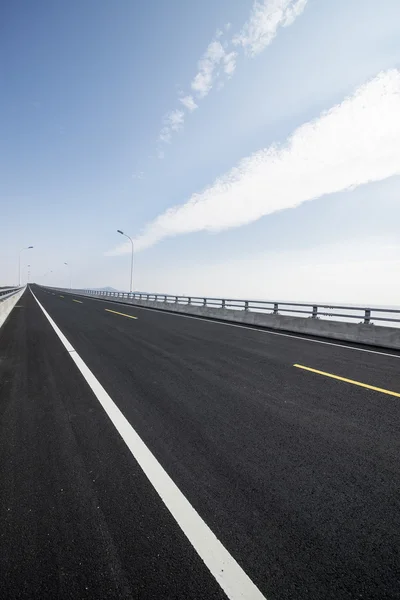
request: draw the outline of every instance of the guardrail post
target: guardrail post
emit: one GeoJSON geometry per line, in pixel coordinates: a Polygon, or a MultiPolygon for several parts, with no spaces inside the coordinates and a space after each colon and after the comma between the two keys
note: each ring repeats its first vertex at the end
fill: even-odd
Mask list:
{"type": "Polygon", "coordinates": [[[167,301],[167,295],[164,295],[164,303],[168,302],[167,301]]]}
{"type": "Polygon", "coordinates": [[[364,324],[371,324],[371,309],[365,309],[364,324]]]}
{"type": "Polygon", "coordinates": [[[226,301],[227,300],[223,299],[222,300],[221,308],[225,308],[226,306],[226,301]]]}
{"type": "Polygon", "coordinates": [[[314,318],[314,319],[318,317],[318,306],[313,306],[312,313],[312,318],[314,318]]]}
{"type": "Polygon", "coordinates": [[[178,303],[178,296],[176,296],[175,299],[175,303],[178,303]]]}
{"type": "Polygon", "coordinates": [[[191,297],[188,297],[188,305],[192,304],[191,303],[191,297]]]}
{"type": "Polygon", "coordinates": [[[247,311],[249,310],[249,302],[247,299],[244,304],[244,310],[247,311]]]}
{"type": "Polygon", "coordinates": [[[274,303],[274,307],[273,314],[277,315],[278,313],[278,307],[279,309],[278,303],[274,303]]]}
{"type": "Polygon", "coordinates": [[[207,306],[207,298],[204,298],[203,301],[203,306],[207,306]]]}

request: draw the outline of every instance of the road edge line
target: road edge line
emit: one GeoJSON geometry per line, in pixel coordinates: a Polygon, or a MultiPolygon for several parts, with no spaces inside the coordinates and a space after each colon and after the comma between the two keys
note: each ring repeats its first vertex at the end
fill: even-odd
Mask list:
{"type": "Polygon", "coordinates": [[[230,600],[266,600],[265,597],[196,511],[140,437],[129,422],[56,324],[30,289],[34,298],[55,332],[75,363],[80,372],[95,395],[128,448],[161,499],[197,553],[230,600]]]}

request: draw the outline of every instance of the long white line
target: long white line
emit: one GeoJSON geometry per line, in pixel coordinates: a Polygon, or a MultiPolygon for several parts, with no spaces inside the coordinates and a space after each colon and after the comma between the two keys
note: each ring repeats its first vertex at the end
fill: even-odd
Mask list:
{"type": "Polygon", "coordinates": [[[35,296],[31,289],[30,291],[59,338],[78,368],[143,471],[170,512],[194,548],[225,593],[230,600],[267,600],[210,529],[176,485],[142,440],[85,363],[35,296]]]}
{"type": "Polygon", "coordinates": [[[247,330],[256,331],[263,334],[291,338],[307,342],[331,346],[349,350],[373,354],[393,358],[400,359],[400,354],[394,354],[368,349],[333,342],[329,342],[312,338],[300,336],[294,334],[278,332],[260,328],[245,324],[239,324],[221,321],[215,318],[205,317],[199,317],[194,315],[186,314],[155,307],[145,307],[137,304],[109,300],[82,295],[81,296],[89,299],[112,304],[119,304],[125,306],[130,306],[141,309],[158,312],[185,318],[199,320],[203,322],[238,328],[247,330]]]}

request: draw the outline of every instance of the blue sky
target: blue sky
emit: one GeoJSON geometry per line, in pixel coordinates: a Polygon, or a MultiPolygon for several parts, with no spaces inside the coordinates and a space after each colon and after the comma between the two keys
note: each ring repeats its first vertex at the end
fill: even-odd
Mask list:
{"type": "Polygon", "coordinates": [[[18,276],[18,250],[32,244],[34,249],[21,253],[23,277],[30,263],[33,280],[54,285],[68,285],[67,261],[71,266],[74,287],[111,285],[124,290],[129,284],[129,249],[115,231],[120,227],[136,239],[135,289],[163,292],[295,300],[316,300],[400,304],[400,5],[398,0],[335,0],[217,0],[194,3],[179,0],[142,3],[127,1],[42,1],[34,3],[22,0],[3,8],[0,29],[0,209],[0,284],[14,283],[18,276]]]}

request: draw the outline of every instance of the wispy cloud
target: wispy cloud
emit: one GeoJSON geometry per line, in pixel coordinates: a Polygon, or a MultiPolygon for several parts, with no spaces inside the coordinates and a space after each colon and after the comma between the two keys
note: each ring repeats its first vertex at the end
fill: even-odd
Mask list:
{"type": "MultiPolygon", "coordinates": [[[[198,71],[191,83],[191,88],[200,98],[204,98],[208,94],[212,87],[216,74],[216,69],[223,60],[225,56],[225,50],[221,43],[218,39],[214,39],[209,45],[205,53],[198,64],[198,71]]],[[[222,32],[217,31],[217,37],[220,32],[222,36],[222,32]]]]}
{"type": "Polygon", "coordinates": [[[276,35],[279,27],[286,27],[292,24],[295,20],[304,10],[308,0],[265,0],[261,2],[256,0],[253,6],[249,19],[245,24],[240,33],[233,38],[233,44],[243,47],[247,55],[254,56],[262,51],[272,42],[276,35]]]}
{"type": "Polygon", "coordinates": [[[227,76],[231,76],[233,73],[236,67],[236,61],[237,53],[233,51],[229,53],[226,53],[223,60],[224,64],[224,72],[227,76]]]}
{"type": "MultiPolygon", "coordinates": [[[[273,145],[259,151],[244,159],[234,168],[200,193],[196,193],[183,205],[172,207],[150,223],[136,241],[136,250],[145,249],[168,237],[204,230],[216,231],[244,225],[277,211],[296,207],[307,201],[374,181],[379,181],[400,173],[400,70],[394,69],[382,73],[362,86],[353,94],[318,118],[299,127],[283,145],[273,145]]],[[[110,253],[121,254],[129,251],[129,247],[121,246],[110,253]]]]}
{"type": "Polygon", "coordinates": [[[176,131],[180,130],[182,127],[184,119],[184,112],[180,110],[177,109],[169,113],[166,118],[167,125],[172,129],[170,130],[176,131]]]}
{"type": "Polygon", "coordinates": [[[171,134],[182,129],[184,121],[184,111],[177,109],[169,112],[164,118],[164,126],[160,132],[159,141],[167,143],[171,142],[171,134]]]}
{"type": "MultiPolygon", "coordinates": [[[[213,39],[198,63],[197,72],[190,83],[191,93],[180,99],[181,104],[190,112],[199,107],[193,98],[193,93],[199,101],[204,99],[211,91],[216,82],[218,90],[224,86],[224,81],[232,76],[236,68],[238,53],[232,46],[243,49],[246,55],[252,57],[259,53],[271,43],[276,35],[279,27],[286,27],[292,24],[299,15],[303,12],[308,0],[255,0],[249,18],[239,33],[228,40],[227,36],[231,28],[231,23],[226,23],[223,29],[217,29],[213,39]]],[[[184,119],[182,114],[179,128],[175,129],[165,122],[159,136],[159,143],[170,143],[173,132],[182,128],[184,119]]],[[[158,154],[164,156],[163,152],[159,149],[158,154]]]]}
{"type": "Polygon", "coordinates": [[[192,95],[187,95],[180,99],[180,101],[183,105],[189,112],[193,112],[198,106],[194,100],[192,95]]]}

